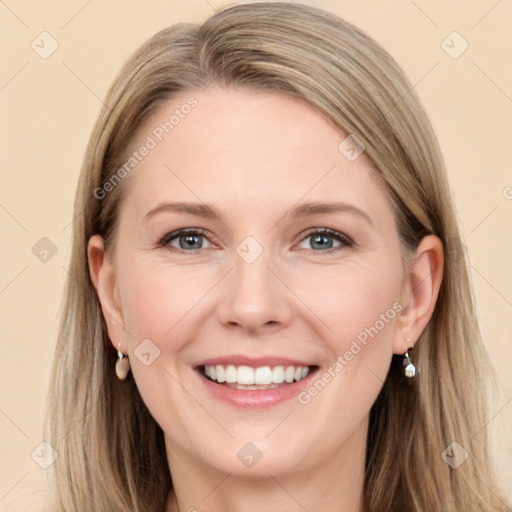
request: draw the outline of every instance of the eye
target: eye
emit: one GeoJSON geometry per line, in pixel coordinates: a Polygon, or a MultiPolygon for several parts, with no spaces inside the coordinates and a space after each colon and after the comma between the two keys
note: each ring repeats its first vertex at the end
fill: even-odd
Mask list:
{"type": "Polygon", "coordinates": [[[192,253],[207,248],[203,246],[203,242],[207,239],[203,230],[193,228],[195,229],[184,229],[166,234],[159,242],[159,246],[174,249],[183,253],[187,252],[192,253]]]}
{"type": "MultiPolygon", "coordinates": [[[[183,253],[194,254],[208,247],[203,245],[208,239],[204,230],[196,228],[191,229],[182,229],[166,234],[157,245],[183,253]]],[[[317,229],[309,232],[303,239],[303,242],[309,239],[311,240],[311,250],[316,253],[329,253],[347,247],[353,246],[352,240],[344,234],[334,230],[328,229],[317,229]],[[338,246],[334,246],[333,240],[338,242],[338,246]]]]}
{"type": "Polygon", "coordinates": [[[317,230],[310,231],[302,241],[311,240],[311,249],[316,253],[328,253],[347,247],[353,246],[352,240],[344,234],[334,230],[328,229],[317,230]],[[333,240],[337,241],[339,245],[333,248],[333,240]]]}

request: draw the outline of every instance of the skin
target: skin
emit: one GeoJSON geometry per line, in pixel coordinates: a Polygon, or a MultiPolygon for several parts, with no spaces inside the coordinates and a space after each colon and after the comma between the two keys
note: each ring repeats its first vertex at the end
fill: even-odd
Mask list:
{"type": "Polygon", "coordinates": [[[199,105],[148,154],[123,184],[126,194],[119,213],[119,226],[114,250],[105,253],[100,235],[91,237],[88,247],[91,277],[102,306],[112,344],[128,355],[140,394],[165,434],[166,448],[175,491],[169,497],[168,511],[288,510],[361,511],[368,415],[388,372],[392,354],[403,354],[416,342],[432,314],[442,278],[443,257],[441,241],[428,235],[404,264],[392,207],[385,195],[385,186],[364,154],[350,162],[337,148],[346,137],[303,101],[272,93],[212,86],[204,92],[184,92],[168,101],[139,131],[134,149],[193,94],[199,105]],[[211,396],[192,365],[203,359],[234,354],[299,358],[318,366],[319,378],[367,327],[372,325],[396,302],[404,308],[306,405],[293,398],[270,408],[236,408],[211,396]],[[346,202],[365,212],[371,222],[349,211],[292,218],[289,213],[296,205],[309,202],[346,202]],[[208,219],[168,210],[143,219],[159,204],[174,201],[206,203],[221,217],[208,219]],[[198,238],[199,251],[179,253],[180,237],[172,239],[173,250],[157,244],[164,235],[181,228],[203,228],[207,235],[198,238]],[[145,367],[133,353],[143,339],[150,339],[161,352],[151,365],[145,367]],[[264,251],[252,264],[240,257],[235,248],[248,236],[252,236],[264,251]],[[352,247],[328,237],[328,248],[319,247],[312,232],[327,228],[342,232],[353,241],[352,247]],[[249,441],[263,454],[256,464],[248,469],[236,454],[249,441]]]}

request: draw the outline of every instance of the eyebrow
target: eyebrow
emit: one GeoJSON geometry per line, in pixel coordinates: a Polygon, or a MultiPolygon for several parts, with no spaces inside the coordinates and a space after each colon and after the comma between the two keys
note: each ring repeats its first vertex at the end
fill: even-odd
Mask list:
{"type": "MultiPolygon", "coordinates": [[[[292,209],[288,214],[293,218],[299,218],[313,215],[337,213],[350,213],[363,219],[373,226],[373,222],[367,213],[353,205],[348,203],[339,202],[333,203],[326,203],[310,202],[298,206],[292,209]]],[[[172,203],[164,203],[160,204],[148,212],[143,219],[144,222],[156,215],[163,212],[183,213],[205,218],[209,219],[216,218],[221,218],[212,207],[204,203],[170,202],[172,203]]]]}

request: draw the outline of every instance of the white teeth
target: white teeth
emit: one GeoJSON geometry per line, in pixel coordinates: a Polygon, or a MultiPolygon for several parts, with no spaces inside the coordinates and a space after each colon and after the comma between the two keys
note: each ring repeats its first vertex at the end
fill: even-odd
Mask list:
{"type": "Polygon", "coordinates": [[[225,371],[223,367],[224,366],[218,365],[216,367],[216,380],[220,383],[225,382],[226,378],[225,377],[225,371]]]}
{"type": "Polygon", "coordinates": [[[235,366],[233,365],[228,365],[226,368],[225,377],[226,375],[226,382],[229,383],[236,383],[237,381],[237,371],[235,366]]]}
{"type": "Polygon", "coordinates": [[[238,389],[267,389],[277,387],[278,384],[287,383],[292,383],[303,379],[309,374],[309,367],[305,366],[293,367],[276,366],[274,367],[266,366],[255,368],[243,365],[237,367],[233,365],[204,365],[204,374],[212,380],[221,383],[231,384],[238,389]]]}
{"type": "MultiPolygon", "coordinates": [[[[277,366],[273,368],[272,373],[272,382],[276,383],[280,383],[284,382],[284,367],[282,366],[277,366]]],[[[308,370],[306,366],[306,371],[305,375],[307,375],[308,370]]]]}
{"type": "Polygon", "coordinates": [[[237,384],[253,385],[255,383],[254,378],[254,369],[250,367],[246,366],[239,366],[237,369],[237,384]]]}
{"type": "Polygon", "coordinates": [[[260,367],[255,370],[254,375],[254,380],[255,384],[260,385],[268,385],[272,383],[272,369],[268,366],[264,367],[260,367]]]}

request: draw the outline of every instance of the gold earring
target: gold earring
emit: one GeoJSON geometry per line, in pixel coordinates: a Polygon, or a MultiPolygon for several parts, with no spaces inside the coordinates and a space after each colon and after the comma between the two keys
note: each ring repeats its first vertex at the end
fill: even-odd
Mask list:
{"type": "Polygon", "coordinates": [[[116,374],[119,380],[125,380],[130,370],[130,362],[128,357],[120,351],[121,344],[119,344],[117,353],[118,359],[116,363],[116,374]]]}

